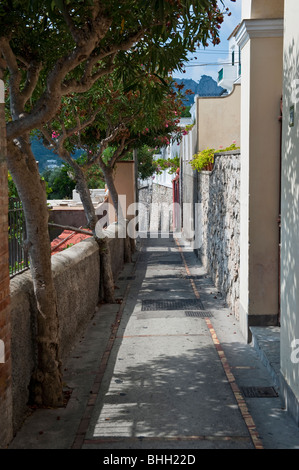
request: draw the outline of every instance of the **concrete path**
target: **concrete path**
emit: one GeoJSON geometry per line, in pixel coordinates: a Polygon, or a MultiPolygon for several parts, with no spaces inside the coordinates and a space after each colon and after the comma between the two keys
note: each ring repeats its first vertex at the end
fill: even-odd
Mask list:
{"type": "Polygon", "coordinates": [[[136,263],[126,265],[117,282],[119,298],[123,299],[122,303],[102,306],[96,311],[89,328],[64,368],[65,388],[72,393],[66,406],[58,410],[36,410],[28,418],[9,448],[92,449],[194,449],[249,449],[284,448],[299,449],[299,429],[292,420],[281,408],[276,384],[251,345],[246,344],[238,328],[238,322],[231,314],[189,246],[181,240],[159,238],[143,239],[136,263]]]}

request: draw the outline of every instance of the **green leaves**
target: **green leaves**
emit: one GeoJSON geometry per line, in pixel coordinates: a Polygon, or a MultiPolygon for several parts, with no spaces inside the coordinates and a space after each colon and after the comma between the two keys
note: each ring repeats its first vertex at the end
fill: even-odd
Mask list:
{"type": "MultiPolygon", "coordinates": [[[[16,138],[19,132],[27,132],[43,126],[48,122],[60,128],[62,119],[67,130],[75,126],[78,120],[82,123],[89,111],[95,112],[97,105],[102,111],[89,134],[101,139],[107,128],[107,115],[113,127],[118,117],[126,114],[126,107],[131,93],[135,101],[130,103],[130,112],[126,119],[138,116],[139,120],[132,121],[128,133],[141,133],[143,128],[159,129],[156,106],[166,96],[167,80],[174,70],[181,70],[196,42],[206,45],[208,41],[216,43],[219,35],[218,28],[224,18],[215,0],[121,0],[86,1],[82,0],[2,0],[0,7],[0,34],[8,40],[13,59],[6,71],[6,77],[12,94],[11,99],[15,104],[26,89],[25,106],[12,116],[8,116],[8,138],[16,138]],[[38,75],[31,77],[35,61],[44,64],[38,75]],[[152,81],[145,84],[147,77],[153,77],[152,81]],[[22,120],[17,120],[17,115],[22,115],[22,120]]],[[[8,103],[7,112],[15,107],[8,103]]]]}
{"type": "Polygon", "coordinates": [[[239,147],[237,147],[235,143],[232,143],[229,147],[225,148],[221,148],[217,150],[213,149],[206,149],[197,153],[197,154],[193,155],[193,159],[189,162],[194,170],[200,171],[207,170],[211,170],[214,163],[214,157],[215,153],[219,153],[239,149],[239,147]]]}

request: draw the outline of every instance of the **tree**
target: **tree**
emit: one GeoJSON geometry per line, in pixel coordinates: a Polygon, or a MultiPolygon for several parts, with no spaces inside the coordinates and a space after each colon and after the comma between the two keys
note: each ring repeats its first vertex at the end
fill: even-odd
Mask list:
{"type": "MultiPolygon", "coordinates": [[[[157,148],[152,148],[146,145],[144,145],[138,149],[137,155],[137,159],[138,163],[137,165],[138,177],[143,180],[144,180],[150,177],[154,174],[156,170],[153,157],[157,152],[157,148]]],[[[133,159],[133,152],[129,152],[130,156],[131,154],[133,159]]]]}
{"type": "Polygon", "coordinates": [[[42,176],[49,186],[51,190],[49,197],[49,199],[61,199],[70,198],[73,190],[75,189],[75,183],[73,179],[68,175],[68,170],[65,166],[61,166],[53,169],[47,167],[42,174],[42,176]]]}
{"type": "MultiPolygon", "coordinates": [[[[72,197],[72,192],[76,186],[75,176],[72,168],[68,163],[64,163],[59,167],[53,168],[47,168],[43,171],[42,176],[48,186],[48,195],[49,199],[68,199],[72,197]]],[[[86,170],[86,181],[89,189],[104,188],[105,184],[102,172],[97,165],[94,165],[86,170]]],[[[82,166],[86,160],[86,155],[83,155],[75,160],[82,166]]]]}
{"type": "Polygon", "coordinates": [[[136,74],[136,63],[165,77],[170,70],[180,66],[197,41],[206,44],[209,37],[215,42],[218,37],[218,27],[224,18],[215,0],[150,0],[145,3],[140,0],[96,0],[92,1],[72,0],[2,0],[0,7],[0,70],[9,87],[7,117],[8,166],[22,200],[27,226],[27,247],[29,251],[31,271],[38,310],[37,324],[38,364],[32,380],[32,397],[36,403],[53,406],[62,403],[61,367],[59,349],[59,329],[56,294],[51,271],[51,260],[45,185],[41,179],[30,145],[30,131],[39,129],[54,118],[60,107],[62,97],[72,93],[82,93],[88,90],[101,78],[118,69],[124,80],[133,82],[136,74]]]}
{"type": "Polygon", "coordinates": [[[44,136],[56,153],[74,168],[80,194],[87,214],[90,221],[94,219],[94,210],[92,204],[88,204],[86,190],[81,166],[71,156],[77,146],[86,150],[87,158],[87,167],[94,164],[98,164],[102,171],[112,199],[117,217],[119,221],[124,219],[118,200],[118,196],[114,184],[113,173],[115,164],[134,148],[142,148],[146,145],[155,146],[167,145],[174,138],[179,139],[183,131],[178,125],[182,107],[182,93],[173,91],[171,79],[160,80],[156,75],[147,73],[140,70],[139,80],[134,86],[126,87],[116,74],[112,74],[106,84],[95,84],[90,91],[78,97],[67,98],[61,108],[61,116],[52,121],[48,127],[43,129],[44,136]],[[114,150],[107,155],[107,147],[114,150]]]}
{"type": "MultiPolygon", "coordinates": [[[[100,245],[102,277],[104,281],[104,299],[112,303],[114,299],[114,284],[108,246],[103,231],[96,227],[98,219],[90,196],[86,179],[86,172],[91,167],[98,165],[102,172],[112,198],[120,230],[125,230],[125,221],[118,200],[118,196],[114,183],[113,173],[116,162],[121,159],[134,147],[143,147],[145,142],[158,143],[159,138],[163,137],[167,142],[173,132],[180,133],[181,129],[177,126],[181,103],[172,88],[170,79],[168,84],[157,77],[141,70],[139,80],[134,86],[126,87],[116,74],[112,74],[108,81],[95,84],[89,91],[79,95],[64,97],[60,110],[54,120],[42,129],[44,142],[72,168],[76,182],[76,188],[80,195],[85,211],[89,227],[100,245]],[[72,157],[76,148],[85,148],[87,158],[84,165],[72,157]]],[[[131,244],[126,243],[126,256],[129,261],[131,254],[131,244]]]]}

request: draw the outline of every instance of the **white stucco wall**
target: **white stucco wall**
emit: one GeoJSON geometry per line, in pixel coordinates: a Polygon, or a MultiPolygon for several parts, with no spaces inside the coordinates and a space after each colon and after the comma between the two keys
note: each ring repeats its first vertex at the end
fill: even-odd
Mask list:
{"type": "MultiPolygon", "coordinates": [[[[298,28],[299,10],[299,0],[286,0],[285,5],[284,67],[283,106],[283,134],[282,157],[282,202],[281,215],[282,220],[281,243],[281,256],[282,260],[281,269],[281,371],[284,379],[295,395],[299,403],[299,363],[292,362],[291,354],[295,352],[292,343],[296,338],[299,342],[299,71],[298,67],[299,57],[299,32],[298,28]],[[289,127],[290,108],[294,104],[294,127],[289,127]],[[292,86],[297,85],[297,90],[292,86]]],[[[299,352],[294,359],[299,360],[299,352]]]]}
{"type": "Polygon", "coordinates": [[[213,148],[218,149],[222,146],[224,148],[228,147],[235,141],[237,146],[240,146],[240,107],[241,85],[235,85],[233,91],[228,95],[217,97],[198,97],[197,102],[198,116],[197,121],[198,143],[198,150],[203,150],[207,148],[213,148]]]}
{"type": "MultiPolygon", "coordinates": [[[[242,84],[241,91],[242,115],[241,136],[240,138],[242,145],[241,183],[240,188],[240,305],[243,312],[248,312],[248,296],[249,274],[249,260],[248,256],[249,236],[248,226],[249,214],[249,181],[248,177],[249,171],[249,149],[250,115],[249,111],[250,107],[250,46],[248,42],[242,50],[242,84]]],[[[240,318],[242,332],[247,331],[247,322],[242,314],[240,318]]]]}
{"type": "Polygon", "coordinates": [[[277,325],[279,289],[278,275],[279,271],[278,258],[279,231],[278,227],[280,163],[280,130],[278,118],[282,86],[283,26],[283,20],[279,18],[266,18],[245,19],[236,34],[236,40],[242,50],[241,122],[241,149],[242,153],[241,172],[240,242],[241,246],[240,259],[240,324],[242,332],[250,340],[249,326],[277,325]]]}

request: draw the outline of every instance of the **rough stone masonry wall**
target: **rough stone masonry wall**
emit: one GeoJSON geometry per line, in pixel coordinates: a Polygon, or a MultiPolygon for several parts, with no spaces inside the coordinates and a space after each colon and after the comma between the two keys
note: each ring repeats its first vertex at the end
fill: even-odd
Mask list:
{"type": "Polygon", "coordinates": [[[141,207],[141,211],[139,215],[140,219],[140,230],[144,231],[149,230],[156,232],[160,230],[164,232],[172,231],[173,217],[173,188],[150,182],[150,181],[139,187],[138,196],[141,207]]]}
{"type": "Polygon", "coordinates": [[[221,292],[234,315],[239,319],[239,274],[240,252],[239,248],[240,240],[240,153],[235,151],[216,154],[214,168],[212,172],[204,171],[198,174],[198,201],[202,203],[201,210],[202,218],[202,245],[199,252],[203,264],[211,276],[217,288],[221,292]]]}
{"type": "MultiPolygon", "coordinates": [[[[84,331],[94,312],[99,300],[100,290],[100,257],[98,245],[94,239],[90,238],[52,256],[52,272],[57,295],[60,343],[62,362],[66,359],[74,346],[84,331]]],[[[29,396],[28,387],[36,358],[35,331],[37,310],[30,270],[11,278],[11,338],[12,374],[13,432],[15,433],[21,425],[27,410],[27,404],[29,396]]],[[[110,247],[113,274],[115,281],[125,262],[124,239],[112,238],[107,240],[110,247]]],[[[0,418],[2,426],[2,414],[0,418]]]]}

